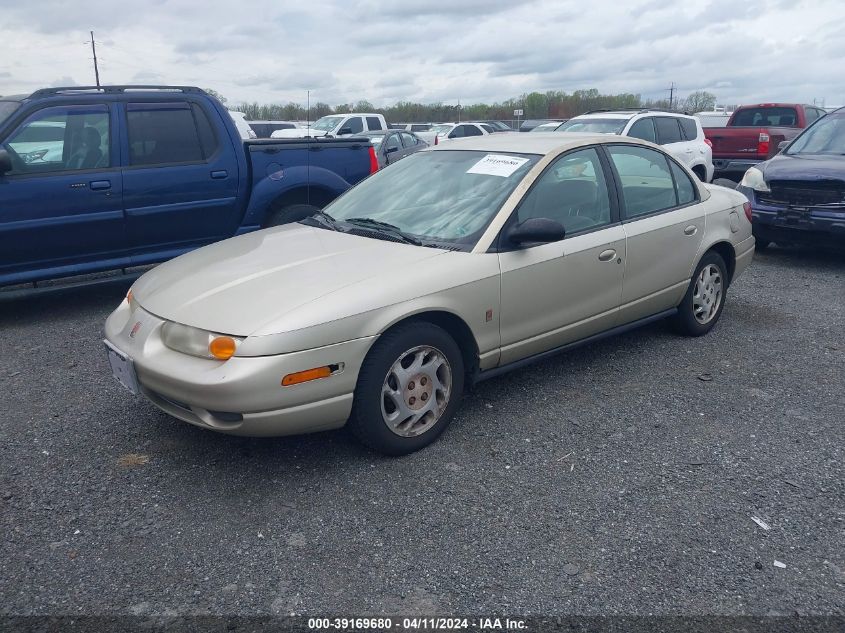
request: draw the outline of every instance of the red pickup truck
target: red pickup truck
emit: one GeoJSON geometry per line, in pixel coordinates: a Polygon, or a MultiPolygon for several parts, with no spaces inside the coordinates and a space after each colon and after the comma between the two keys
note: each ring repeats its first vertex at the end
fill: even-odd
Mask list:
{"type": "Polygon", "coordinates": [[[728,121],[726,127],[704,127],[705,140],[711,143],[715,176],[739,181],[747,169],[760,162],[767,160],[777,154],[779,144],[784,141],[789,141],[796,137],[801,131],[826,113],[823,109],[814,106],[799,104],[767,103],[743,106],[736,109],[728,121]]]}

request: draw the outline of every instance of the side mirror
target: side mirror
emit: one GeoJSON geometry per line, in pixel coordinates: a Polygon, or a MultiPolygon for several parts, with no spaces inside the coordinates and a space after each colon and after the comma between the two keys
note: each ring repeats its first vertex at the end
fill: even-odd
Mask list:
{"type": "Polygon", "coordinates": [[[352,131],[350,127],[344,127],[339,130],[337,134],[340,135],[351,135],[352,131]]]}
{"type": "Polygon", "coordinates": [[[537,243],[549,243],[561,240],[565,237],[565,230],[562,224],[554,220],[547,218],[529,218],[524,221],[511,227],[506,234],[507,239],[514,244],[537,243]]]}
{"type": "Polygon", "coordinates": [[[8,151],[4,149],[0,149],[0,175],[4,174],[13,170],[13,166],[12,162],[11,157],[8,151]]]}
{"type": "Polygon", "coordinates": [[[388,154],[397,152],[399,149],[399,147],[395,146],[391,146],[386,148],[386,153],[388,154]]]}
{"type": "Polygon", "coordinates": [[[778,152],[782,152],[791,142],[790,140],[784,140],[779,143],[777,147],[778,152]]]}

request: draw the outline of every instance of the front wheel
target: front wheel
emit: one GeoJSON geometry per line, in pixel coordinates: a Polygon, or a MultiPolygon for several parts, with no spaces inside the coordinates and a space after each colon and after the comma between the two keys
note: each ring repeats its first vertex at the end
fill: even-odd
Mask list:
{"type": "Polygon", "coordinates": [[[297,222],[313,215],[319,211],[318,207],[308,204],[295,204],[284,207],[273,209],[268,215],[264,224],[264,228],[272,227],[297,222]]]}
{"type": "Polygon", "coordinates": [[[676,328],[680,333],[691,336],[700,336],[710,331],[718,320],[723,309],[727,287],[727,268],[723,259],[718,253],[711,251],[706,253],[699,263],[693,275],[686,293],[678,307],[678,311],[673,320],[676,328]]]}
{"type": "Polygon", "coordinates": [[[415,322],[399,326],[381,336],[368,354],[362,366],[354,396],[353,410],[349,420],[350,431],[365,445],[386,455],[404,455],[419,450],[435,441],[451,420],[462,396],[464,381],[464,366],[460,348],[445,330],[431,323],[415,322]]]}

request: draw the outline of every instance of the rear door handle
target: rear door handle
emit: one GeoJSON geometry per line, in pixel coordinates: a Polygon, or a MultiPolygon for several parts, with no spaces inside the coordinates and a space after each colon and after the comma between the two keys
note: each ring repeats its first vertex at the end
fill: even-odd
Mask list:
{"type": "Polygon", "coordinates": [[[691,226],[687,226],[684,230],[684,234],[688,236],[692,236],[696,233],[698,229],[695,225],[689,225],[691,226]]]}
{"type": "Polygon", "coordinates": [[[616,251],[612,249],[608,249],[600,253],[598,257],[599,261],[611,261],[616,255],[616,251]]]}
{"type": "Polygon", "coordinates": [[[212,171],[210,174],[212,179],[224,179],[228,176],[228,172],[225,170],[215,170],[217,171],[212,171]]]}
{"type": "Polygon", "coordinates": [[[100,180],[98,181],[91,181],[89,184],[89,188],[92,190],[107,190],[111,188],[111,182],[107,180],[100,180]]]}

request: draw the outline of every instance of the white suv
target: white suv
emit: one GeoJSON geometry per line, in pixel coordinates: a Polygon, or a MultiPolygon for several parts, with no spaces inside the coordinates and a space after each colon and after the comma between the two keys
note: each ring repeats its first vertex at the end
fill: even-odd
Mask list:
{"type": "Polygon", "coordinates": [[[700,121],[693,116],[669,112],[638,109],[640,110],[606,110],[589,112],[571,119],[557,128],[556,132],[608,133],[638,138],[661,145],[678,160],[687,166],[704,182],[711,182],[714,170],[711,147],[706,141],[700,121]]]}

